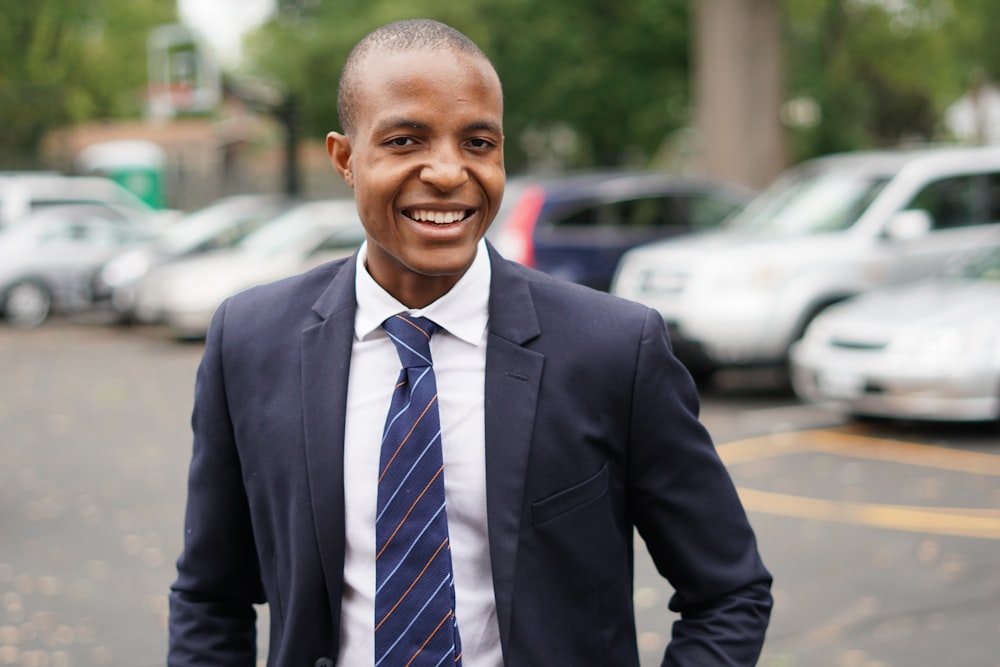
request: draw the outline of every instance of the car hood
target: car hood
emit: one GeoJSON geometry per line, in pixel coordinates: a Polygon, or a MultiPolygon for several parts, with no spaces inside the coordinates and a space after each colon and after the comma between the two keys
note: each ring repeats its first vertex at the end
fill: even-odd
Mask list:
{"type": "Polygon", "coordinates": [[[831,244],[847,244],[855,242],[853,238],[843,232],[784,238],[768,238],[740,232],[722,230],[715,232],[699,233],[652,243],[637,247],[628,253],[629,261],[692,269],[709,264],[714,265],[731,266],[735,263],[773,263],[793,261],[806,262],[831,255],[831,244]]]}
{"type": "Polygon", "coordinates": [[[736,287],[755,284],[761,280],[768,280],[768,289],[791,280],[809,267],[834,261],[838,258],[858,256],[859,237],[843,232],[778,239],[761,237],[722,229],[640,246],[628,252],[620,263],[612,289],[614,293],[631,298],[641,295],[687,292],[693,298],[714,298],[715,294],[728,292],[736,287]]]}
{"type": "Polygon", "coordinates": [[[191,298],[199,302],[221,301],[225,297],[247,288],[295,273],[301,264],[302,258],[296,255],[260,255],[229,251],[222,251],[212,254],[161,265],[148,275],[147,282],[172,300],[191,298]]]}
{"type": "Polygon", "coordinates": [[[883,344],[899,332],[918,329],[967,328],[985,331],[1000,331],[1000,281],[937,277],[913,283],[877,289],[831,307],[816,322],[826,336],[836,338],[842,342],[851,342],[859,344],[883,344]]]}

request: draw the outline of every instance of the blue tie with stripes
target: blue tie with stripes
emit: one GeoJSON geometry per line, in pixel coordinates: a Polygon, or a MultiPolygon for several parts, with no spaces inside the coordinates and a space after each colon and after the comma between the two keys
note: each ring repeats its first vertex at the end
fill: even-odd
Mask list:
{"type": "Polygon", "coordinates": [[[427,319],[401,314],[388,318],[382,325],[395,345],[402,367],[392,398],[381,446],[376,523],[375,666],[380,667],[432,667],[461,665],[461,648],[455,613],[453,575],[445,505],[444,474],[436,385],[428,342],[438,325],[427,319]]]}

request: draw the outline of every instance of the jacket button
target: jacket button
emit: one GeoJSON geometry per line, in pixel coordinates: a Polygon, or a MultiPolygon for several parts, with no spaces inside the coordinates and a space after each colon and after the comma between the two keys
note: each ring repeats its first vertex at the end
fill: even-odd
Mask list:
{"type": "Polygon", "coordinates": [[[333,660],[327,657],[321,657],[314,662],[314,667],[334,667],[335,664],[333,660]]]}

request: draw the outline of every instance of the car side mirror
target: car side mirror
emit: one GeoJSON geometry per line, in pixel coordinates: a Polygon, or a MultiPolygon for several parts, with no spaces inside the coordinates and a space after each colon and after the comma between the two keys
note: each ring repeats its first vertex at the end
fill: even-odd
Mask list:
{"type": "Polygon", "coordinates": [[[885,235],[889,240],[898,241],[909,241],[918,239],[928,234],[933,226],[932,218],[926,210],[920,209],[909,209],[895,213],[889,220],[885,228],[885,235]]]}

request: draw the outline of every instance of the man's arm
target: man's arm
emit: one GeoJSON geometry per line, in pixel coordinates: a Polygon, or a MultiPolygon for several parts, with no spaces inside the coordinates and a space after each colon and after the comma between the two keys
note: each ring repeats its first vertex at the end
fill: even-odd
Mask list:
{"type": "Polygon", "coordinates": [[[189,476],[184,549],[178,561],[178,578],[171,587],[168,664],[172,667],[203,665],[254,665],[256,661],[256,621],[253,605],[264,601],[243,478],[227,404],[223,375],[221,343],[225,309],[224,305],[216,315],[210,329],[203,358],[198,370],[192,419],[194,441],[189,476]]]}
{"type": "Polygon", "coordinates": [[[637,353],[629,468],[629,506],[637,528],[644,540],[658,570],[676,590],[669,607],[681,615],[663,659],[663,666],[748,666],[756,664],[763,642],[772,604],[770,592],[771,577],[759,558],[755,537],[732,482],[698,416],[698,397],[691,377],[672,354],[662,319],[650,310],[637,353]]]}

